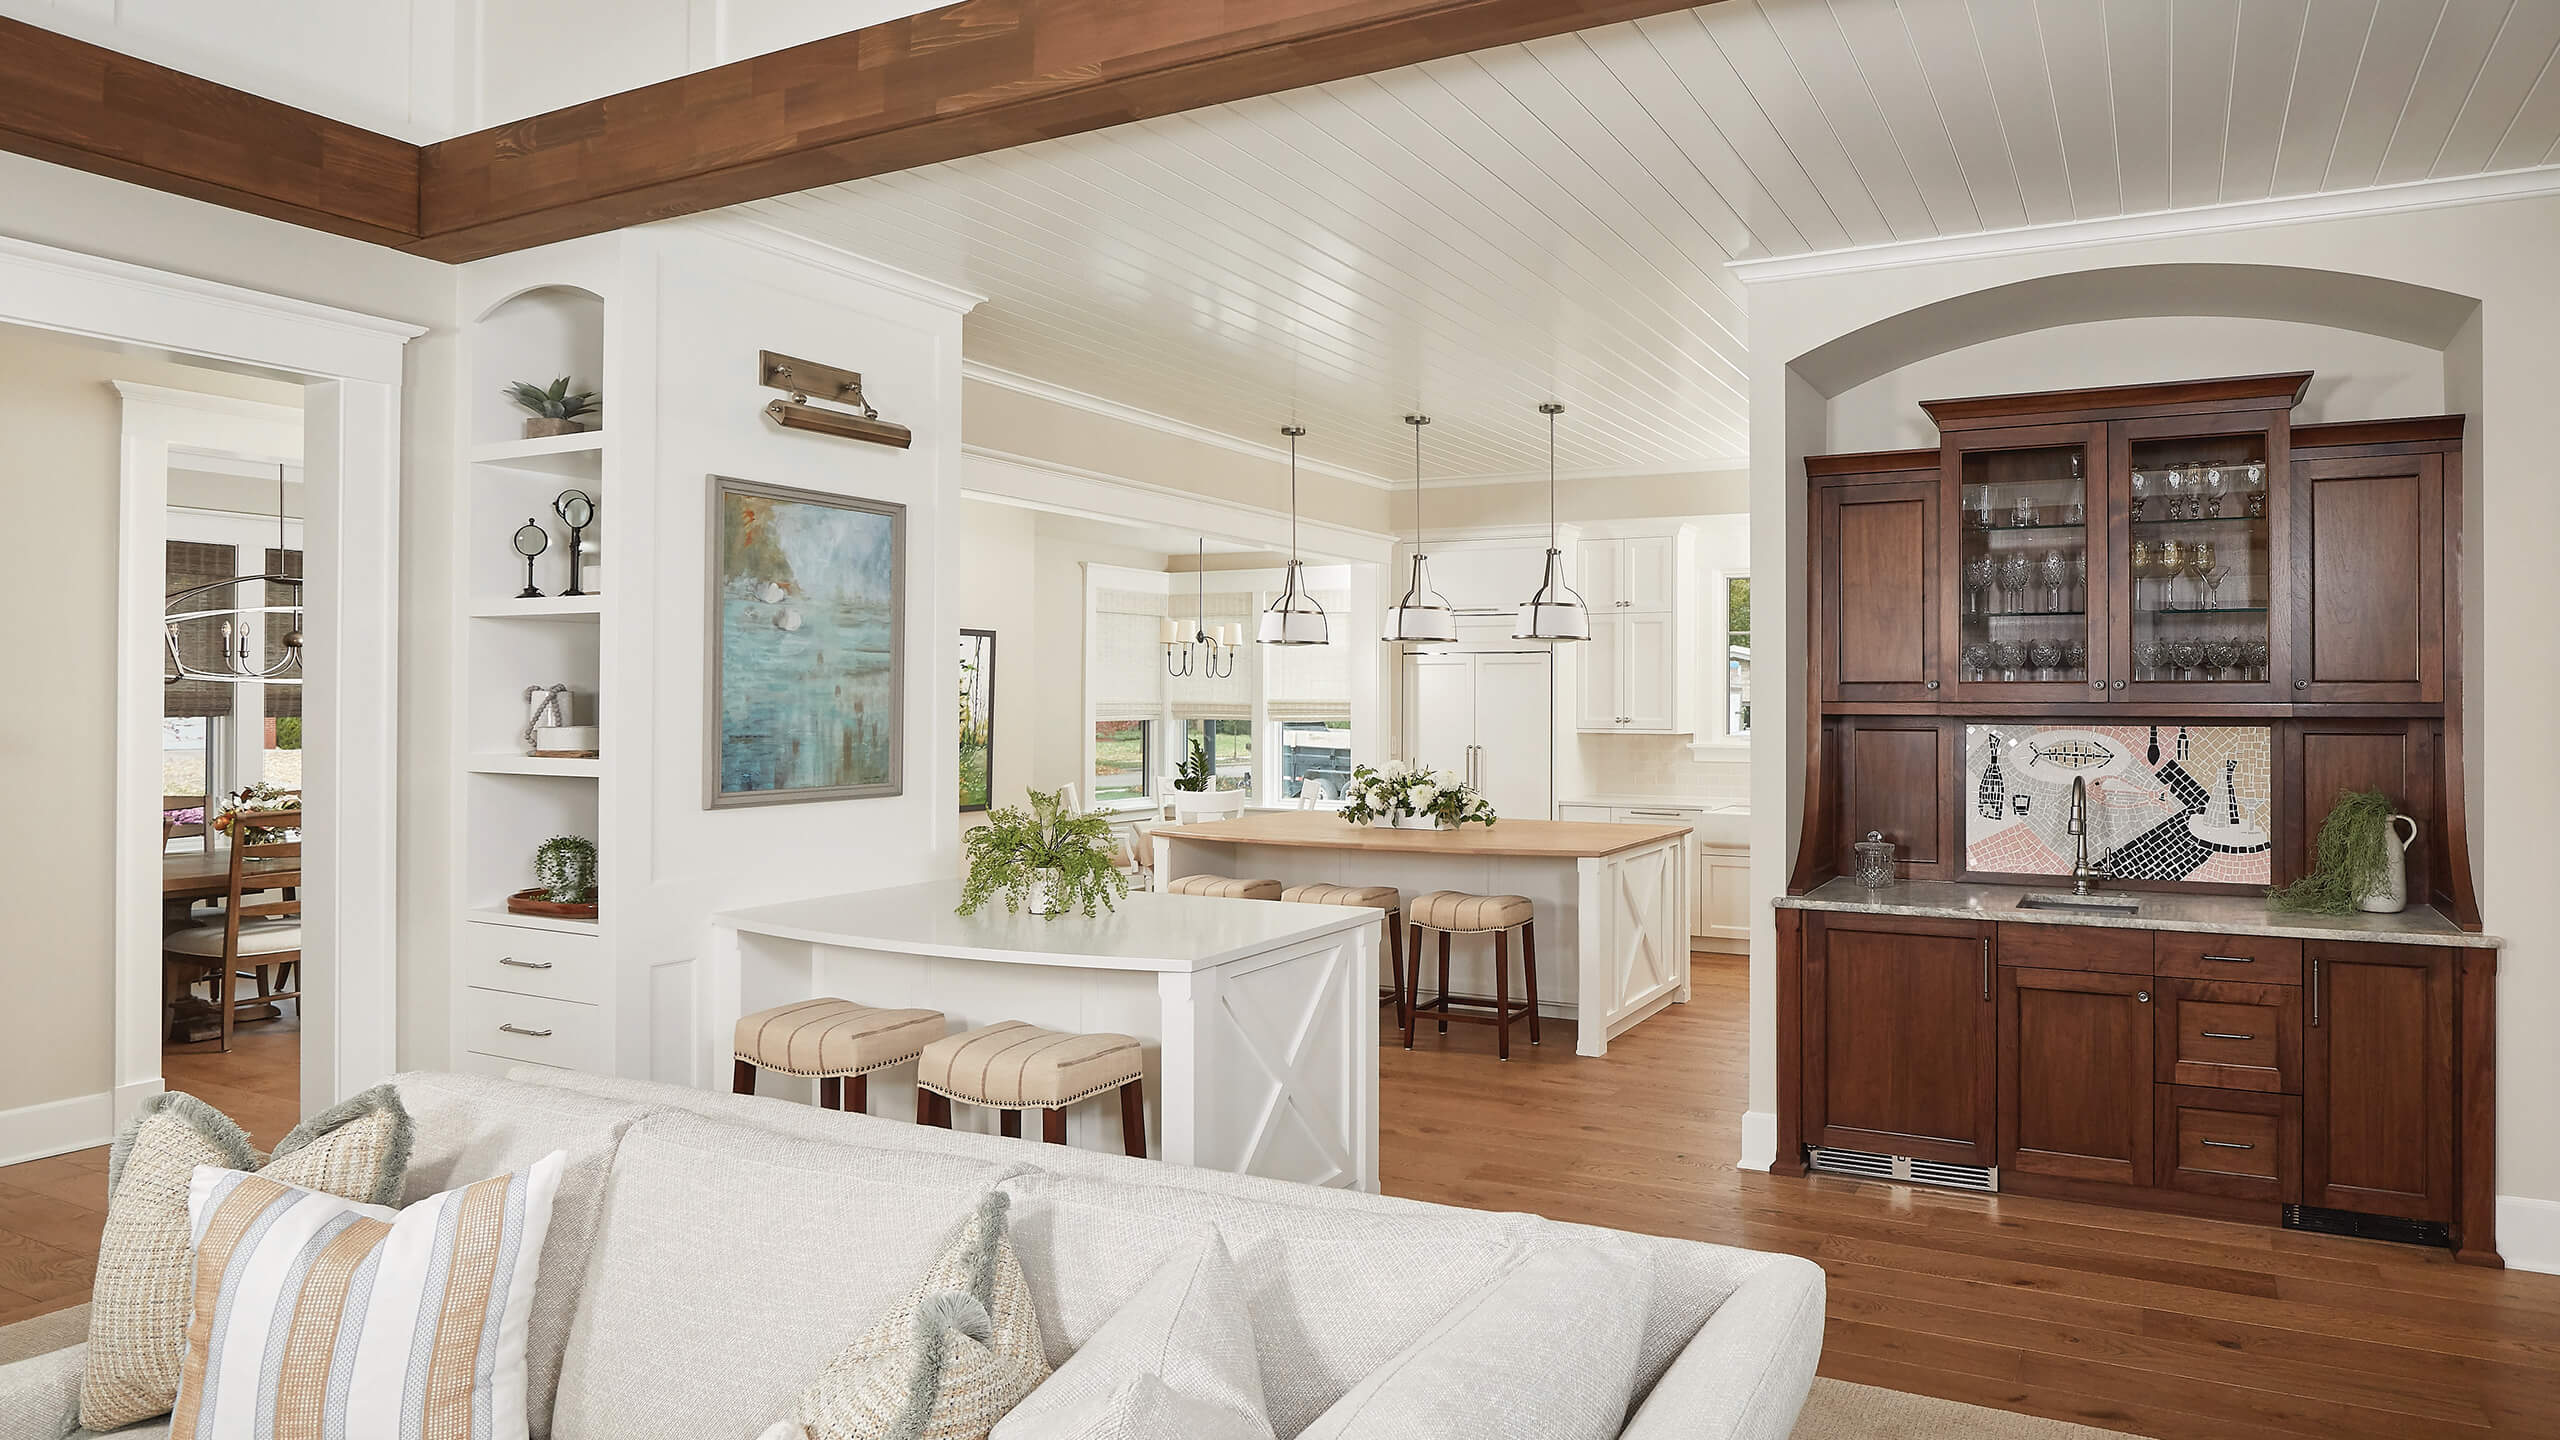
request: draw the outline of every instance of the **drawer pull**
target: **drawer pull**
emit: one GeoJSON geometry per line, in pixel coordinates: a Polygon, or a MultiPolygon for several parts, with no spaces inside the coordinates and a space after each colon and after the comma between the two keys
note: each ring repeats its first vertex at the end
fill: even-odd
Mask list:
{"type": "Polygon", "coordinates": [[[2200,1032],[2201,1038],[2216,1040],[2249,1041],[2255,1039],[2254,1035],[2250,1034],[2231,1032],[2208,1032],[2200,1032]]]}
{"type": "Polygon", "coordinates": [[[2199,1142],[2206,1147],[2242,1150],[2251,1150],[2255,1148],[2253,1143],[2231,1142],[2210,1139],[2203,1139],[2199,1142]]]}
{"type": "Polygon", "coordinates": [[[519,1027],[511,1023],[502,1023],[499,1028],[502,1032],[534,1038],[547,1038],[553,1035],[553,1030],[549,1028],[531,1029],[519,1027]]]}
{"type": "Polygon", "coordinates": [[[2255,957],[2239,957],[2209,954],[2200,955],[2201,960],[2212,963],[2241,964],[2254,963],[2255,957]]]}
{"type": "Polygon", "coordinates": [[[501,965],[532,970],[548,970],[554,967],[552,962],[524,961],[511,956],[503,956],[498,959],[501,965]]]}

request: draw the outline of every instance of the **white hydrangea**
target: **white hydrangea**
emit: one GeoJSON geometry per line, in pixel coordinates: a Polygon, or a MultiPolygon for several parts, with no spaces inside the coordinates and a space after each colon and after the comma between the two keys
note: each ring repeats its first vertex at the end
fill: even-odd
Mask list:
{"type": "Polygon", "coordinates": [[[1413,790],[1412,797],[1414,808],[1418,811],[1428,810],[1432,807],[1441,792],[1439,787],[1430,781],[1425,781],[1413,790]]]}

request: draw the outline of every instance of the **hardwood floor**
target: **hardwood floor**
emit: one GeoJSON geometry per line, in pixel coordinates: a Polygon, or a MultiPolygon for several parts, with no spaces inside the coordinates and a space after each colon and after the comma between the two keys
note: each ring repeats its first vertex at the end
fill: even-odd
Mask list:
{"type": "Polygon", "coordinates": [[[1574,1056],[1572,1026],[1550,1023],[1543,1047],[1515,1045],[1508,1065],[1493,1059],[1493,1036],[1468,1026],[1383,1050],[1381,1157],[1390,1194],[1806,1255],[1828,1273],[1829,1311],[1822,1375],[2172,1440],[2276,1440],[2280,1437],[2560,1437],[2560,1277],[2461,1268],[2442,1251],[2015,1196],[1989,1196],[1824,1177],[1793,1180],[1735,1169],[1747,1067],[1747,963],[1740,956],[1697,955],[1694,1000],[1643,1024],[1596,1061],[1574,1056]]]}
{"type": "MultiPolygon", "coordinates": [[[[107,1203],[107,1150],[104,1146],[0,1168],[0,1326],[82,1303],[90,1291],[107,1203]]],[[[223,1055],[210,1044],[171,1048],[163,1054],[166,1087],[198,1096],[240,1123],[260,1149],[272,1149],[299,1118],[299,1015],[290,1016],[239,1028],[232,1052],[223,1055]]]]}

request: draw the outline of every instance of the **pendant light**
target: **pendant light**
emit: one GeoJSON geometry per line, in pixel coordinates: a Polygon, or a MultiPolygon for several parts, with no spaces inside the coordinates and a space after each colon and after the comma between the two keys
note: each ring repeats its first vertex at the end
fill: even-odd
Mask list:
{"type": "Polygon", "coordinates": [[[1389,642],[1428,643],[1454,642],[1457,636],[1453,609],[1431,585],[1423,545],[1421,427],[1431,422],[1427,415],[1409,414],[1403,417],[1414,433],[1416,489],[1416,531],[1409,586],[1403,597],[1387,611],[1382,639],[1389,642]]]}
{"type": "Polygon", "coordinates": [[[278,464],[277,569],[266,573],[235,576],[188,588],[166,596],[164,612],[164,646],[172,673],[163,674],[164,686],[184,680],[220,683],[256,682],[273,685],[303,684],[303,578],[282,572],[286,551],[286,466],[278,464]],[[180,645],[180,625],[217,620],[221,670],[208,670],[189,661],[180,645]],[[270,614],[289,615],[278,656],[271,662],[251,654],[259,629],[270,614]],[[256,598],[265,599],[266,587],[283,586],[291,592],[285,605],[246,604],[239,591],[247,586],[260,586],[256,598]]]}
{"type": "Polygon", "coordinates": [[[1545,557],[1543,583],[1530,599],[1520,605],[1513,638],[1553,642],[1587,641],[1591,635],[1586,601],[1565,583],[1558,540],[1555,419],[1565,408],[1558,402],[1545,402],[1538,407],[1548,421],[1550,460],[1550,544],[1545,557]]]}
{"type": "Polygon", "coordinates": [[[1328,644],[1329,626],[1324,610],[1303,587],[1303,565],[1298,557],[1297,538],[1297,442],[1306,432],[1305,427],[1292,424],[1282,428],[1290,443],[1290,477],[1291,557],[1286,568],[1284,588],[1261,616],[1257,638],[1261,643],[1292,646],[1328,644]]]}

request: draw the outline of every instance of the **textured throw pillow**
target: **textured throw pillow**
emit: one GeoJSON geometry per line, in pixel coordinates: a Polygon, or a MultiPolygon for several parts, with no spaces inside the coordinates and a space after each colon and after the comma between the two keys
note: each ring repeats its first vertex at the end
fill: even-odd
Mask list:
{"type": "Polygon", "coordinates": [[[1650,1268],[1623,1246],[1576,1243],[1543,1248],[1480,1287],[1397,1356],[1366,1377],[1299,1436],[1299,1440],[1479,1440],[1488,1435],[1538,1436],[1542,1440],[1609,1440],[1621,1433],[1632,1392],[1652,1283],[1650,1268]]]}
{"type": "Polygon", "coordinates": [[[1252,1328],[1241,1284],[1223,1241],[1213,1236],[1166,1259],[1127,1302],[1045,1382],[994,1427],[991,1440],[1272,1440],[1274,1432],[1265,1408],[1252,1328]]]}
{"type": "Polygon", "coordinates": [[[79,1420],[87,1430],[104,1431],[168,1413],[176,1398],[193,1282],[188,1206],[192,1175],[198,1166],[257,1171],[275,1181],[366,1203],[395,1204],[401,1193],[412,1142],[412,1124],[393,1089],[382,1085],[301,1123],[269,1157],[261,1157],[238,1126],[202,1101],[179,1092],[148,1098],[109,1153],[109,1203],[94,1286],[79,1420]]]}
{"type": "Polygon", "coordinates": [[[170,1434],[183,1440],[254,1436],[338,1440],[406,1435],[451,1440],[526,1440],[526,1338],[541,1250],[567,1154],[555,1151],[528,1169],[447,1191],[396,1212],[240,1172],[200,1166],[190,1183],[189,1210],[197,1251],[185,1356],[170,1434]]]}
{"type": "Polygon", "coordinates": [[[990,1191],[910,1292],[832,1360],[796,1405],[791,1419],[813,1440],[985,1440],[995,1422],[1050,1375],[1039,1325],[1006,1226],[1007,1197],[990,1191]]]}

